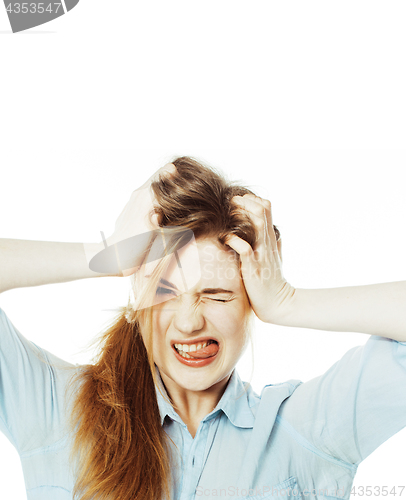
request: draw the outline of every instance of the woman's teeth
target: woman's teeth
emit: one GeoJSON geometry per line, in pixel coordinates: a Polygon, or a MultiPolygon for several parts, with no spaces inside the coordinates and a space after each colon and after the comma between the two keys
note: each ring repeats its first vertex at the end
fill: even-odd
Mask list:
{"type": "Polygon", "coordinates": [[[204,342],[202,343],[185,345],[187,344],[175,344],[176,349],[186,352],[195,351],[207,346],[208,342],[204,342]]]}
{"type": "Polygon", "coordinates": [[[213,340],[209,340],[208,342],[204,342],[195,344],[174,344],[175,347],[178,353],[183,357],[192,359],[194,358],[187,353],[199,350],[205,347],[213,342],[213,340]]]}
{"type": "Polygon", "coordinates": [[[181,350],[178,350],[178,353],[183,357],[187,358],[192,359],[192,358],[188,353],[181,350]]]}

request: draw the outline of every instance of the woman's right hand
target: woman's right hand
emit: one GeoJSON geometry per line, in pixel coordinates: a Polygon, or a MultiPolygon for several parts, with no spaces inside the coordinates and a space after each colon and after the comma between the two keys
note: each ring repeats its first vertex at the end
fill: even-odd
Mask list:
{"type": "Polygon", "coordinates": [[[145,253],[153,237],[153,231],[159,228],[158,214],[154,214],[154,210],[158,205],[151,188],[152,182],[157,181],[162,177],[170,176],[177,171],[174,164],[168,163],[157,171],[140,187],[131,194],[130,198],[115,223],[115,228],[113,234],[106,239],[105,244],[110,247],[115,245],[116,249],[116,255],[121,273],[119,276],[131,276],[140,266],[145,256],[145,253]],[[144,234],[145,238],[141,238],[129,240],[127,239],[144,234]],[[128,254],[131,254],[131,263],[129,263],[128,254]],[[149,233],[152,235],[148,238],[149,233]]]}

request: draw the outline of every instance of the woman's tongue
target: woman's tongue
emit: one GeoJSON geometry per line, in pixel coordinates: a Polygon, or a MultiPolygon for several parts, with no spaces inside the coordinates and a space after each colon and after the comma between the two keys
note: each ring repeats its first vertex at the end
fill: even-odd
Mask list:
{"type": "Polygon", "coordinates": [[[218,353],[219,347],[217,343],[211,343],[205,347],[195,351],[192,351],[188,352],[189,356],[193,357],[194,358],[207,358],[213,356],[218,353]]]}

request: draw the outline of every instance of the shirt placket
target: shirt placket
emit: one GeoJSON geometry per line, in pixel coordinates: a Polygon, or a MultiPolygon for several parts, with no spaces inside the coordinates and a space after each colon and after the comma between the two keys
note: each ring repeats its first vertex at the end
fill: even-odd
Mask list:
{"type": "Polygon", "coordinates": [[[180,500],[195,500],[196,496],[196,490],[205,464],[213,442],[220,419],[220,414],[215,417],[211,416],[207,419],[201,421],[197,430],[194,440],[185,426],[185,433],[187,436],[187,445],[185,440],[185,444],[183,457],[184,463],[182,491],[181,490],[180,500]]]}
{"type": "Polygon", "coordinates": [[[195,498],[197,484],[201,474],[204,463],[206,444],[208,439],[210,426],[210,421],[202,421],[199,425],[194,440],[192,437],[186,427],[184,429],[184,438],[183,461],[184,465],[183,470],[183,481],[180,500],[191,500],[195,498]]]}

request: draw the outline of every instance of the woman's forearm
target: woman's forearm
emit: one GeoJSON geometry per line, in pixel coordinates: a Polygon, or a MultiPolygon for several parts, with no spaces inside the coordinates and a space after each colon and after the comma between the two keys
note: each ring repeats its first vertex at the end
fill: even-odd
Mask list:
{"type": "Polygon", "coordinates": [[[344,287],[325,289],[296,289],[288,309],[276,324],[285,326],[333,331],[355,332],[381,336],[400,341],[406,341],[406,281],[392,282],[361,286],[344,287]]]}
{"type": "Polygon", "coordinates": [[[104,248],[100,243],[86,244],[86,254],[83,243],[75,243],[55,242],[9,239],[0,239],[0,293],[10,289],[71,281],[88,278],[106,276],[113,276],[108,274],[92,272],[89,267],[89,256],[94,255],[104,248]]]}

